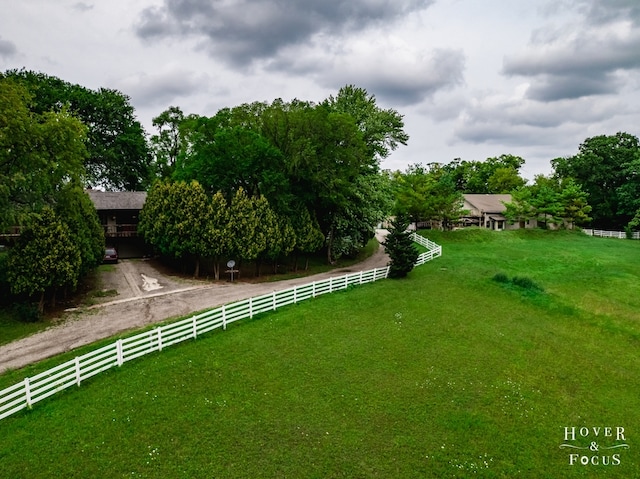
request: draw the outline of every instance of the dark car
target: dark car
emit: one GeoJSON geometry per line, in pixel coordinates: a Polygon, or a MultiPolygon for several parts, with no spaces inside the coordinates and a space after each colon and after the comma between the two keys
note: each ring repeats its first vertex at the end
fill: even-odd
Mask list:
{"type": "Polygon", "coordinates": [[[118,263],[118,255],[117,250],[113,247],[106,247],[105,249],[105,253],[103,261],[103,263],[118,263]]]}

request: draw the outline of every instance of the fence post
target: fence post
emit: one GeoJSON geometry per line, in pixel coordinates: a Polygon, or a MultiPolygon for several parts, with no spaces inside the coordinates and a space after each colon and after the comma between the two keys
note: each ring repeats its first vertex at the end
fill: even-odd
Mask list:
{"type": "Polygon", "coordinates": [[[118,366],[122,366],[123,362],[123,356],[122,339],[118,339],[116,343],[117,364],[118,366]]]}
{"type": "Polygon", "coordinates": [[[27,406],[30,410],[32,407],[32,403],[31,392],[30,388],[29,377],[24,378],[25,397],[27,405],[27,406]]]}
{"type": "Polygon", "coordinates": [[[333,277],[330,277],[329,280],[329,293],[330,293],[334,292],[332,290],[332,283],[333,277]]]}
{"type": "Polygon", "coordinates": [[[249,300],[249,318],[252,318],[253,316],[253,297],[250,297],[249,300]]]}
{"type": "Polygon", "coordinates": [[[297,303],[297,286],[294,285],[293,292],[293,300],[294,304],[297,303]]]}
{"type": "Polygon", "coordinates": [[[197,316],[193,316],[192,322],[193,338],[194,339],[198,338],[197,337],[197,316]]]}
{"type": "Polygon", "coordinates": [[[272,308],[274,312],[277,308],[276,293],[276,291],[273,291],[272,296],[272,308]]]}
{"type": "Polygon", "coordinates": [[[225,305],[222,305],[222,309],[221,307],[222,312],[223,328],[223,330],[226,330],[226,310],[225,305]]]}
{"type": "Polygon", "coordinates": [[[162,327],[158,327],[157,330],[157,337],[158,347],[158,351],[162,351],[162,346],[163,348],[162,341],[162,327]]]}
{"type": "Polygon", "coordinates": [[[75,370],[76,380],[76,384],[79,388],[81,380],[80,365],[80,358],[76,356],[75,359],[75,370]]]}
{"type": "Polygon", "coordinates": [[[312,283],[312,297],[315,298],[316,294],[316,283],[314,280],[312,283]]]}

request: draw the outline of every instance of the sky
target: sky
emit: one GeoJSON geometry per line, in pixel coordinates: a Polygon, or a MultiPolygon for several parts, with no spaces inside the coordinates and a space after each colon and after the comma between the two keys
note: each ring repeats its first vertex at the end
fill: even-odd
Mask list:
{"type": "Polygon", "coordinates": [[[219,109],[252,102],[297,99],[319,103],[349,84],[366,89],[383,109],[391,108],[402,114],[409,139],[381,163],[384,169],[405,170],[409,164],[448,163],[455,159],[479,161],[505,154],[521,156],[526,162],[520,173],[531,181],[538,174],[550,175],[552,158],[575,155],[584,139],[623,131],[640,137],[640,0],[115,0],[20,0],[0,0],[0,71],[27,68],[93,89],[114,88],[129,96],[137,118],[149,134],[155,133],[151,120],[170,106],[178,106],[187,114],[213,116],[219,109]]]}

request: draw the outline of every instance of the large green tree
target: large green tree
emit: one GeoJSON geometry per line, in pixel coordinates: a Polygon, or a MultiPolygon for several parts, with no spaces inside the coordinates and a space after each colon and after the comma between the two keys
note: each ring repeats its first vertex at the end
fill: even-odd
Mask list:
{"type": "Polygon", "coordinates": [[[151,136],[150,141],[152,150],[155,157],[154,167],[156,176],[163,178],[171,178],[180,153],[182,140],[180,129],[185,119],[184,113],[179,107],[171,106],[166,110],[152,120],[153,126],[157,128],[158,133],[151,136]]]}
{"type": "Polygon", "coordinates": [[[75,288],[79,280],[82,262],[79,246],[73,240],[73,235],[69,228],[55,213],[52,208],[46,207],[39,213],[31,213],[25,226],[15,246],[10,250],[8,262],[8,280],[11,286],[11,292],[17,295],[24,294],[29,297],[39,296],[38,306],[41,313],[44,309],[45,295],[49,292],[53,306],[55,305],[56,291],[61,288],[75,288]]]}
{"type": "Polygon", "coordinates": [[[150,190],[140,215],[139,231],[148,242],[159,250],[162,254],[179,259],[191,255],[195,261],[194,277],[199,277],[200,261],[203,257],[211,256],[212,250],[211,236],[212,230],[210,223],[212,214],[212,206],[208,196],[203,188],[195,180],[189,183],[183,182],[157,181],[150,190]]]}
{"type": "Polygon", "coordinates": [[[640,154],[638,138],[628,133],[620,132],[610,136],[604,135],[588,138],[580,145],[578,153],[573,156],[551,160],[555,175],[560,178],[573,178],[588,195],[588,201],[592,208],[593,226],[602,229],[623,229],[633,217],[640,204],[638,197],[640,193],[640,175],[638,170],[640,154]]]}
{"type": "MultiPolygon", "coordinates": [[[[220,110],[212,117],[187,116],[180,124],[181,146],[173,178],[181,180],[197,179],[210,194],[221,191],[228,202],[232,202],[240,187],[249,198],[265,197],[273,211],[280,218],[284,216],[293,227],[297,212],[305,208],[326,239],[327,259],[332,261],[361,247],[371,236],[376,223],[389,213],[388,189],[385,184],[387,175],[380,175],[379,161],[409,139],[403,130],[402,116],[395,111],[379,108],[374,97],[359,87],[347,86],[335,96],[319,104],[297,100],[287,102],[277,99],[270,104],[257,102],[220,110]]],[[[305,249],[317,243],[313,241],[302,241],[305,249]]]]}
{"type": "Polygon", "coordinates": [[[512,192],[512,201],[506,204],[505,217],[512,223],[518,222],[522,228],[527,221],[535,220],[545,229],[551,224],[569,229],[573,229],[575,225],[582,225],[590,221],[589,213],[591,208],[587,201],[587,195],[572,178],[561,180],[556,177],[549,177],[542,175],[536,175],[533,184],[520,187],[512,192]]]}
{"type": "Polygon", "coordinates": [[[367,147],[367,154],[370,159],[377,163],[381,160],[388,157],[391,152],[397,149],[400,144],[406,145],[410,137],[404,131],[404,124],[403,117],[395,109],[383,109],[378,106],[375,96],[368,93],[366,89],[350,85],[346,85],[340,89],[336,96],[330,96],[325,102],[331,110],[350,115],[354,120],[358,128],[362,132],[363,140],[367,147]]]}
{"type": "Polygon", "coordinates": [[[150,167],[151,157],[143,128],[136,118],[128,96],[116,90],[103,88],[96,91],[42,73],[23,70],[11,70],[0,75],[0,79],[11,79],[25,86],[31,95],[31,101],[28,106],[31,112],[37,115],[53,112],[67,111],[80,119],[87,128],[87,134],[85,142],[88,153],[84,163],[86,170],[86,186],[102,187],[108,190],[139,190],[145,188],[150,180],[150,167]]]}
{"type": "Polygon", "coordinates": [[[81,277],[98,266],[103,261],[105,242],[104,232],[96,210],[90,198],[78,183],[68,184],[61,188],[55,203],[55,211],[58,216],[69,228],[69,232],[72,240],[79,248],[81,261],[80,272],[81,277]]]}
{"type": "Polygon", "coordinates": [[[59,192],[67,184],[80,182],[84,176],[83,162],[86,156],[85,141],[86,127],[65,108],[57,112],[46,111],[41,113],[32,112],[29,107],[32,101],[32,96],[25,86],[10,78],[0,78],[0,229],[21,224],[20,215],[38,211],[47,205],[53,205],[59,192]]]}
{"type": "Polygon", "coordinates": [[[466,161],[457,159],[442,167],[452,176],[456,189],[464,193],[477,194],[502,194],[509,193],[516,188],[523,186],[526,182],[520,175],[520,169],[526,161],[520,157],[509,154],[504,154],[497,157],[488,158],[484,161],[466,161]]]}
{"type": "Polygon", "coordinates": [[[425,167],[419,164],[408,167],[404,173],[398,172],[394,173],[395,211],[397,215],[405,216],[415,223],[428,221],[437,224],[444,229],[451,229],[463,213],[463,196],[456,186],[455,177],[451,170],[436,163],[432,163],[425,167]]]}

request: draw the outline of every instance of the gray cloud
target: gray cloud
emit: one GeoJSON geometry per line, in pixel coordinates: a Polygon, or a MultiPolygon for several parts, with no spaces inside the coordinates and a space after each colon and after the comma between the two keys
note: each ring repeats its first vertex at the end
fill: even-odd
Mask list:
{"type": "Polygon", "coordinates": [[[348,83],[354,83],[364,87],[386,103],[402,106],[419,103],[439,91],[449,89],[462,83],[465,63],[464,53],[456,50],[446,50],[442,49],[434,51],[431,55],[418,57],[420,61],[410,61],[400,58],[396,58],[391,55],[374,58],[346,58],[325,78],[325,82],[329,81],[334,89],[348,83]]]}
{"type": "Polygon", "coordinates": [[[117,88],[129,95],[137,106],[142,108],[152,106],[158,106],[171,104],[178,98],[187,96],[201,91],[206,90],[207,80],[207,76],[200,74],[195,74],[192,72],[175,70],[167,72],[153,75],[141,74],[120,80],[117,85],[117,88]]]}
{"type": "Polygon", "coordinates": [[[640,69],[640,34],[635,24],[640,21],[640,4],[635,0],[600,0],[582,1],[575,2],[573,7],[580,9],[582,15],[577,23],[556,28],[547,27],[534,32],[530,45],[524,52],[506,57],[503,66],[503,73],[507,75],[529,77],[532,84],[527,95],[530,99],[547,102],[587,96],[615,94],[624,86],[617,74],[622,71],[635,71],[640,69]]]}
{"type": "Polygon", "coordinates": [[[13,42],[7,40],[3,40],[0,36],[0,57],[8,59],[16,55],[17,53],[17,48],[13,42]]]}
{"type": "Polygon", "coordinates": [[[490,97],[486,99],[470,101],[459,117],[453,136],[458,140],[475,144],[500,144],[543,145],[553,143],[557,137],[567,131],[574,131],[578,136],[590,126],[607,124],[614,116],[632,113],[629,106],[622,104],[619,99],[602,99],[596,103],[589,98],[559,100],[551,104],[519,98],[506,99],[499,97],[490,97]]]}
{"type": "Polygon", "coordinates": [[[163,6],[144,9],[135,30],[137,35],[144,39],[183,37],[194,37],[200,41],[200,46],[211,55],[223,59],[236,66],[246,65],[261,59],[268,59],[287,47],[311,41],[317,34],[339,35],[361,31],[373,25],[392,22],[414,11],[426,8],[436,0],[297,0],[285,2],[278,0],[232,0],[223,2],[218,0],[164,0],[163,6]]]}
{"type": "Polygon", "coordinates": [[[72,7],[73,9],[79,12],[84,12],[92,10],[94,7],[93,5],[82,2],[77,2],[79,3],[75,3],[72,7]]]}
{"type": "Polygon", "coordinates": [[[575,99],[589,96],[598,95],[615,94],[619,88],[619,81],[614,78],[612,74],[605,74],[595,71],[590,76],[586,75],[545,75],[538,78],[536,82],[530,86],[527,92],[527,97],[533,100],[544,102],[550,102],[565,99],[575,99]]]}
{"type": "Polygon", "coordinates": [[[640,23],[640,5],[637,0],[592,0],[588,1],[580,1],[584,5],[587,11],[587,17],[590,22],[596,24],[608,23],[620,19],[630,20],[636,23],[640,23]]]}

